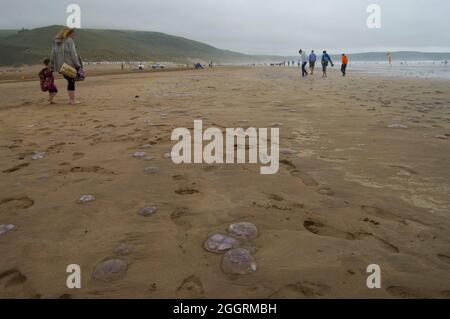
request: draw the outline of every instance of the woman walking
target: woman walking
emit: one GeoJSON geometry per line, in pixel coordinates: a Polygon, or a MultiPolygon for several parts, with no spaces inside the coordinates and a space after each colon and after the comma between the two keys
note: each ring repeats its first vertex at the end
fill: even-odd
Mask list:
{"type": "Polygon", "coordinates": [[[53,71],[61,73],[68,82],[67,88],[70,102],[68,102],[72,105],[80,104],[75,98],[75,85],[83,66],[81,59],[73,39],[75,35],[75,30],[65,26],[57,35],[54,41],[50,58],[50,66],[52,67],[53,71]],[[66,72],[72,70],[77,72],[66,72]]]}

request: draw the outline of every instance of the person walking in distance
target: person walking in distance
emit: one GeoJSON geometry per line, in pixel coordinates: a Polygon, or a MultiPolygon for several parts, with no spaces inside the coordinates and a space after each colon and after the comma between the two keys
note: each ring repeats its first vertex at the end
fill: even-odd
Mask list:
{"type": "Polygon", "coordinates": [[[314,74],[315,64],[315,63],[317,59],[316,53],[315,55],[314,50],[312,50],[310,55],[309,56],[309,65],[311,73],[312,76],[314,74]]]}
{"type": "Polygon", "coordinates": [[[334,65],[331,59],[331,58],[327,52],[324,49],[321,61],[322,66],[323,76],[325,79],[327,76],[327,69],[329,62],[333,68],[334,65]]]}
{"type": "Polygon", "coordinates": [[[341,71],[343,76],[345,77],[346,75],[346,71],[348,63],[348,57],[344,54],[342,54],[342,60],[341,71]]]}
{"type": "Polygon", "coordinates": [[[299,51],[299,53],[301,56],[302,77],[304,77],[308,75],[308,73],[305,68],[307,64],[307,57],[305,53],[301,48],[299,51]]]}

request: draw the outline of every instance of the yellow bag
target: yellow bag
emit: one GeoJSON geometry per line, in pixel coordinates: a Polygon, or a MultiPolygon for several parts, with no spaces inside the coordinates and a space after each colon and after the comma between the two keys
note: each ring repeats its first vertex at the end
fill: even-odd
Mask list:
{"type": "Polygon", "coordinates": [[[66,63],[64,63],[59,71],[59,73],[70,78],[75,79],[77,76],[77,70],[73,67],[69,65],[66,63]]]}

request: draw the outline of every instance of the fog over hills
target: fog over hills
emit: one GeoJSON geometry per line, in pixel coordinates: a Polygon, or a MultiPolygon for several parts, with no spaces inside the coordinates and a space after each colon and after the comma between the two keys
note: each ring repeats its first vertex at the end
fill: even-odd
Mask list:
{"type": "MultiPolygon", "coordinates": [[[[213,61],[217,63],[264,63],[288,61],[297,61],[299,57],[295,55],[288,57],[278,56],[252,55],[220,49],[200,42],[181,37],[174,36],[158,32],[91,29],[77,29],[76,42],[83,59],[89,61],[166,61],[182,63],[197,61],[213,61]]],[[[62,26],[55,25],[29,30],[0,30],[0,65],[4,66],[40,63],[43,58],[49,55],[53,39],[62,26]]],[[[393,60],[441,60],[450,59],[450,53],[393,52],[392,51],[393,60]]],[[[371,52],[367,53],[348,54],[352,61],[386,61],[386,52],[371,52]]],[[[337,52],[331,52],[334,59],[339,59],[337,52]]]]}

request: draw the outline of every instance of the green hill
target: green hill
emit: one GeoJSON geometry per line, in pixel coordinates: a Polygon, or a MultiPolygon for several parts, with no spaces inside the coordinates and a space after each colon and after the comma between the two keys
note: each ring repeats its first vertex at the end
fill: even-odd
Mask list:
{"type": "MultiPolygon", "coordinates": [[[[180,37],[173,36],[157,32],[111,30],[81,29],[77,31],[76,40],[77,46],[84,60],[102,61],[100,60],[117,61],[125,60],[130,61],[163,61],[184,62],[195,59],[225,63],[230,62],[250,62],[255,61],[255,57],[226,50],[221,50],[206,44],[180,37]]],[[[53,39],[62,26],[50,26],[31,30],[9,31],[0,32],[0,65],[12,65],[38,63],[50,53],[53,39]]]]}
{"type": "Polygon", "coordinates": [[[11,35],[15,34],[19,31],[17,30],[0,30],[0,38],[1,38],[11,35]]]}
{"type": "MultiPolygon", "coordinates": [[[[249,63],[297,61],[300,56],[292,56],[288,57],[276,56],[248,55],[226,50],[222,50],[206,44],[181,37],[173,36],[157,32],[89,29],[81,29],[77,31],[76,42],[83,59],[89,61],[163,61],[183,63],[199,60],[206,62],[211,60],[218,63],[249,63]]],[[[50,54],[53,39],[62,26],[50,26],[30,30],[26,29],[18,30],[0,30],[0,65],[15,65],[40,63],[42,59],[50,54]]],[[[392,52],[393,59],[397,61],[418,60],[450,60],[450,53],[396,52],[392,52]]],[[[386,52],[370,52],[364,53],[349,54],[350,61],[386,61],[386,52]]],[[[340,55],[332,55],[333,60],[340,61],[340,55]]]]}

